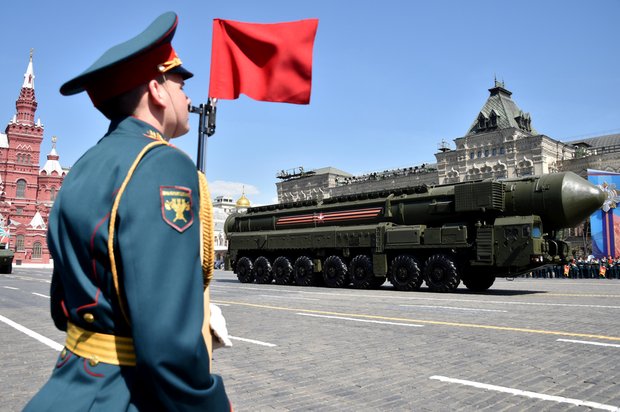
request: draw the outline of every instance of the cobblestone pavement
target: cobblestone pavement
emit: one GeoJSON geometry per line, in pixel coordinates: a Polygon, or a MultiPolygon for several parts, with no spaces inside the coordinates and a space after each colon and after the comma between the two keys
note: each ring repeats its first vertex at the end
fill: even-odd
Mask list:
{"type": "MultiPolygon", "coordinates": [[[[482,294],[469,293],[462,285],[454,294],[432,293],[425,289],[412,293],[394,291],[387,283],[379,290],[333,289],[239,283],[232,272],[217,271],[212,288],[212,300],[220,305],[227,320],[234,347],[215,351],[214,370],[222,376],[236,411],[453,411],[523,411],[559,411],[612,410],[620,405],[620,280],[516,279],[498,279],[490,290],[482,294]]],[[[4,350],[0,371],[0,411],[18,411],[48,378],[58,351],[9,325],[10,320],[62,345],[65,335],[55,329],[49,316],[49,282],[52,270],[17,268],[12,275],[0,275],[0,344],[4,350]]]]}

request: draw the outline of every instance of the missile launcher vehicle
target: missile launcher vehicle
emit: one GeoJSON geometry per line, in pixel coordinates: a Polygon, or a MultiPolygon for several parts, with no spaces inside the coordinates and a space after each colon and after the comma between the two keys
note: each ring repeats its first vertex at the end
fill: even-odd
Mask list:
{"type": "Polygon", "coordinates": [[[398,290],[408,291],[419,289],[424,281],[432,292],[453,292],[461,282],[471,290],[482,291],[491,287],[497,277],[512,277],[546,264],[565,262],[569,257],[568,244],[555,238],[558,229],[577,226],[603,204],[605,195],[603,191],[572,172],[566,172],[502,180],[483,180],[433,186],[420,186],[307,201],[278,204],[250,208],[244,213],[234,213],[226,219],[225,228],[229,243],[226,267],[234,271],[241,282],[292,284],[303,286],[322,284],[329,287],[377,288],[387,280],[398,290]]]}

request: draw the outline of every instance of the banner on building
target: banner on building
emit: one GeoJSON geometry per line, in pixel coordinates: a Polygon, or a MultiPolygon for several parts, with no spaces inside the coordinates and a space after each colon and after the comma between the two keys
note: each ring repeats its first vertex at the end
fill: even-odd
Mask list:
{"type": "Polygon", "coordinates": [[[591,215],[590,219],[592,246],[592,254],[597,258],[606,257],[610,256],[615,257],[620,256],[620,209],[617,207],[620,202],[620,173],[588,169],[587,172],[589,181],[605,191],[607,198],[601,208],[591,215]]]}

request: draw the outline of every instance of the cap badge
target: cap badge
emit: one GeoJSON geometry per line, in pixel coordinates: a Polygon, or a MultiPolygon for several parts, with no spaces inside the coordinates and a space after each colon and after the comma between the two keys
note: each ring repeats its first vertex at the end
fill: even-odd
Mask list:
{"type": "Polygon", "coordinates": [[[174,58],[170,60],[158,65],[158,69],[160,73],[165,73],[174,68],[182,65],[182,62],[179,58],[175,56],[174,58]]]}

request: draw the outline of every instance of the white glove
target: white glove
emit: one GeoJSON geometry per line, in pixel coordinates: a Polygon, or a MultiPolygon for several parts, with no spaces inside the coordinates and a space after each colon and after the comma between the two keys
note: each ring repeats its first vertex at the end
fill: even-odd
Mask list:
{"type": "Polygon", "coordinates": [[[226,325],[226,321],[222,314],[221,309],[213,303],[210,303],[210,328],[212,332],[212,338],[213,350],[223,347],[232,347],[232,343],[229,337],[228,332],[226,325]]]}

